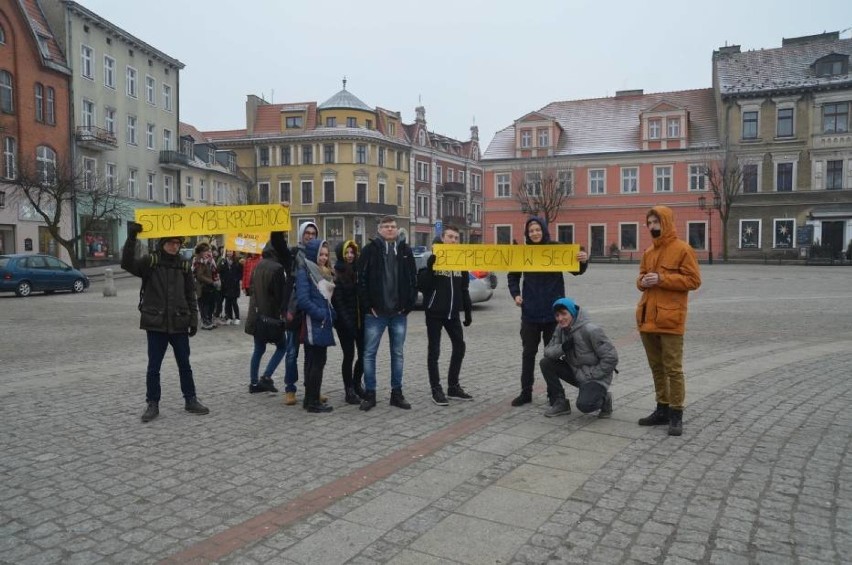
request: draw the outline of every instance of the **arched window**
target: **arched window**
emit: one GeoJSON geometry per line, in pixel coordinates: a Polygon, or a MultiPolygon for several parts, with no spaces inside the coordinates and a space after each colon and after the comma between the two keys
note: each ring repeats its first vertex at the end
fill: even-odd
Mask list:
{"type": "Polygon", "coordinates": [[[0,111],[10,114],[14,112],[13,101],[13,87],[12,76],[8,71],[0,70],[0,111]]]}
{"type": "Polygon", "coordinates": [[[42,122],[44,121],[44,86],[40,83],[35,83],[35,117],[37,121],[42,122]]]}
{"type": "Polygon", "coordinates": [[[54,183],[56,176],[56,154],[54,150],[46,146],[38,146],[36,151],[37,161],[37,169],[40,179],[43,184],[49,185],[54,183]]]}

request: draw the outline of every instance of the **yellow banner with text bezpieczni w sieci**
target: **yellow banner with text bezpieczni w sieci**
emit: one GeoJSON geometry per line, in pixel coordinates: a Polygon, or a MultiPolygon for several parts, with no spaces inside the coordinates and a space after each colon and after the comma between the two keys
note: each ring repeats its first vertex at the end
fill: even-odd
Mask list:
{"type": "Polygon", "coordinates": [[[539,272],[580,271],[578,256],[581,246],[574,244],[513,245],[493,244],[435,244],[432,251],[436,257],[433,270],[477,270],[523,272],[539,272]]]}
{"type": "Polygon", "coordinates": [[[248,232],[286,231],[290,229],[290,221],[289,208],[281,205],[241,205],[235,206],[193,207],[173,208],[152,208],[135,210],[135,219],[143,228],[140,238],[155,238],[169,236],[191,236],[248,232]]]}

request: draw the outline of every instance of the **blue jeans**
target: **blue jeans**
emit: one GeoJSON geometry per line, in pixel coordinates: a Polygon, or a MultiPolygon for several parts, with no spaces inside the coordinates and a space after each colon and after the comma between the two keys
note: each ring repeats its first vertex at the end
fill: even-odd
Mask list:
{"type": "Polygon", "coordinates": [[[364,357],[363,362],[365,390],[376,391],[376,356],[385,328],[389,330],[391,360],[391,388],[396,389],[402,387],[402,382],[404,361],[403,348],[406,336],[407,322],[407,315],[399,314],[391,316],[374,316],[367,314],[364,320],[364,357]]]}
{"type": "Polygon", "coordinates": [[[148,330],[147,334],[148,354],[148,363],[146,377],[146,400],[150,402],[159,402],[161,397],[160,376],[161,365],[169,345],[171,345],[179,369],[180,385],[184,398],[188,401],[196,396],[193,374],[189,359],[190,355],[189,337],[187,333],[179,333],[173,334],[148,330]]]}
{"type": "MultiPolygon", "coordinates": [[[[258,384],[258,375],[260,363],[268,344],[254,336],[254,349],[250,363],[250,384],[258,384]]],[[[263,376],[271,377],[277,368],[285,354],[286,348],[286,337],[283,335],[281,341],[275,345],[275,350],[264,371],[263,376]]]]}
{"type": "Polygon", "coordinates": [[[296,392],[297,389],[296,385],[299,379],[298,367],[299,341],[300,329],[285,330],[286,349],[285,364],[285,392],[296,392]]]}

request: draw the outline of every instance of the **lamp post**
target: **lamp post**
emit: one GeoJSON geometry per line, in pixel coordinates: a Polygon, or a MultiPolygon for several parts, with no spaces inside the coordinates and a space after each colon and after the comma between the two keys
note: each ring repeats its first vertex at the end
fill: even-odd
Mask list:
{"type": "Polygon", "coordinates": [[[700,196],[698,199],[698,203],[699,209],[706,213],[708,216],[708,244],[709,248],[708,253],[708,264],[712,265],[713,263],[712,223],[713,210],[721,210],[721,197],[716,193],[713,197],[713,201],[711,206],[707,206],[707,200],[705,196],[700,196]]]}

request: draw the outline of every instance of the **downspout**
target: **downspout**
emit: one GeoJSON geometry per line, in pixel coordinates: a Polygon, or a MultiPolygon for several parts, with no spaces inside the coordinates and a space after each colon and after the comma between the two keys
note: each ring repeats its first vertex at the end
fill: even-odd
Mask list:
{"type": "Polygon", "coordinates": [[[71,212],[72,220],[72,238],[74,238],[74,253],[77,261],[80,265],[84,265],[85,258],[81,256],[77,196],[76,168],[77,158],[77,149],[75,135],[75,129],[76,115],[74,109],[74,68],[70,62],[72,38],[71,8],[66,5],[65,17],[66,29],[66,63],[71,71],[68,81],[68,111],[70,127],[69,135],[70,139],[69,143],[71,159],[69,164],[73,179],[71,200],[72,208],[71,212]]]}

